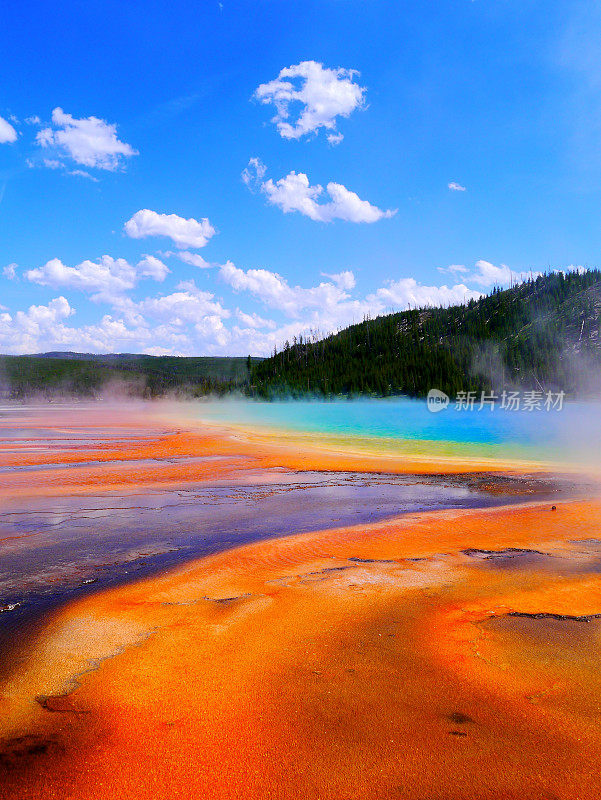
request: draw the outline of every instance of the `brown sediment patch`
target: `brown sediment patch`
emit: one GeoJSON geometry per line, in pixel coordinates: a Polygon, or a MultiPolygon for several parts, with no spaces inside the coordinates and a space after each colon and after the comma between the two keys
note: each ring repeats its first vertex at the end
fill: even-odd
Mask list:
{"type": "Polygon", "coordinates": [[[0,769],[9,772],[23,768],[25,764],[32,762],[47,754],[56,755],[61,749],[59,736],[54,735],[46,736],[38,734],[32,734],[8,739],[0,741],[0,769]]]}
{"type": "Polygon", "coordinates": [[[22,736],[59,736],[65,751],[42,752],[16,769],[6,770],[0,793],[3,798],[96,798],[101,786],[103,796],[125,798],[342,798],[537,799],[587,800],[601,795],[600,660],[585,655],[597,648],[596,621],[580,621],[601,613],[601,576],[560,576],[537,570],[486,570],[460,553],[464,550],[533,549],[551,553],[590,536],[601,524],[601,503],[580,501],[560,504],[552,515],[540,504],[521,507],[415,514],[389,522],[267,541],[214,555],[159,577],[89,597],[55,613],[24,668],[3,689],[0,734],[6,742],[22,736]],[[523,624],[568,626],[589,630],[588,642],[570,650],[570,657],[557,657],[563,645],[524,634],[523,624]],[[65,697],[88,714],[51,713],[34,701],[37,696],[65,697]]]}
{"type": "Polygon", "coordinates": [[[53,695],[47,696],[41,695],[35,698],[38,703],[46,710],[51,712],[66,713],[82,713],[75,704],[69,695],[53,695]]]}
{"type": "Polygon", "coordinates": [[[507,616],[539,621],[568,622],[583,622],[587,623],[601,618],[601,613],[584,615],[561,614],[546,612],[527,612],[511,611],[507,616]]]}
{"type": "Polygon", "coordinates": [[[545,553],[539,550],[512,547],[498,550],[469,549],[463,550],[463,554],[477,560],[482,561],[491,566],[500,569],[524,569],[545,564],[553,563],[553,558],[549,553],[545,553]]]}

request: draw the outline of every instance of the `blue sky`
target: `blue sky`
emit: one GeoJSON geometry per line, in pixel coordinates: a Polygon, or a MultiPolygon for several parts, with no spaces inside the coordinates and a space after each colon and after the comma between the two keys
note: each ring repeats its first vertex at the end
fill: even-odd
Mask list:
{"type": "Polygon", "coordinates": [[[592,3],[497,0],[439,0],[435,3],[367,0],[230,0],[60,3],[5,0],[0,11],[4,77],[0,99],[0,352],[59,350],[193,354],[263,354],[302,331],[329,332],[364,317],[419,304],[460,301],[532,272],[596,265],[601,239],[597,217],[600,199],[601,75],[598,53],[601,13],[592,3]]]}

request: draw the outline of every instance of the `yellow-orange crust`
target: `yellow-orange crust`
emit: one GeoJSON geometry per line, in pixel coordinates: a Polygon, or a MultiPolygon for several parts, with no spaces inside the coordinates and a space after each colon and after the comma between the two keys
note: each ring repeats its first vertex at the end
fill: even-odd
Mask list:
{"type": "MultiPolygon", "coordinates": [[[[601,670],[598,659],[601,630],[601,575],[577,542],[597,536],[601,526],[601,502],[590,499],[509,507],[415,514],[372,525],[305,534],[248,545],[190,563],[161,576],[95,594],[60,609],[40,630],[2,689],[0,700],[0,797],[20,800],[116,798],[316,798],[360,798],[582,800],[601,796],[601,670]],[[537,550],[542,560],[504,569],[486,560],[486,551],[537,550]]],[[[232,441],[216,432],[182,431],[160,440],[163,450],[198,455],[198,447],[233,458],[225,470],[255,467],[373,469],[375,456],[284,452],[283,446],[232,441]]],[[[158,479],[133,470],[123,485],[158,479]]],[[[155,444],[140,446],[136,458],[148,458],[155,444]]],[[[85,474],[85,489],[98,486],[90,472],[85,474]]]]}

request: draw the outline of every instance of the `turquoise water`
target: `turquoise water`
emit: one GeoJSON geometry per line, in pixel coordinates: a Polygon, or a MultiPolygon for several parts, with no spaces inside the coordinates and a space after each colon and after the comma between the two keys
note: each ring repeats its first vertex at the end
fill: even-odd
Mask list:
{"type": "Polygon", "coordinates": [[[453,404],[438,413],[430,413],[424,400],[394,398],[321,401],[310,400],[267,402],[234,400],[200,403],[194,413],[204,419],[253,427],[270,428],[354,437],[374,437],[399,441],[417,440],[434,443],[454,443],[461,450],[475,449],[481,454],[533,457],[601,462],[601,403],[564,403],[562,410],[507,411],[498,407],[457,411],[453,404]]]}

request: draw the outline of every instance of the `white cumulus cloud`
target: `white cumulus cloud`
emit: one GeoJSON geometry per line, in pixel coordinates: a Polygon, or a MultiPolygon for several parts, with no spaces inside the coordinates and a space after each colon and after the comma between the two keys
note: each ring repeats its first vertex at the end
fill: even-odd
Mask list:
{"type": "MultiPolygon", "coordinates": [[[[0,353],[31,353],[52,350],[72,350],[82,352],[145,352],[153,354],[168,354],[195,355],[199,353],[216,354],[225,352],[233,336],[223,323],[230,313],[209,293],[200,291],[191,282],[178,286],[171,294],[148,298],[137,303],[122,297],[122,308],[116,307],[113,313],[104,314],[98,323],[70,327],[65,321],[75,313],[65,296],[55,298],[46,305],[35,305],[13,314],[0,311],[0,353]]],[[[243,350],[249,350],[246,342],[243,350]]]]}
{"type": "Polygon", "coordinates": [[[483,293],[462,283],[451,286],[429,286],[419,283],[415,278],[409,277],[390,281],[367,298],[381,313],[386,309],[402,309],[428,306],[433,307],[465,303],[471,299],[478,299],[483,293]]]}
{"type": "Polygon", "coordinates": [[[306,135],[316,132],[322,127],[330,132],[328,139],[332,145],[341,142],[342,135],[336,132],[336,117],[348,117],[354,111],[364,106],[365,88],[356,83],[355,79],[359,74],[356,70],[339,68],[330,69],[315,61],[304,61],[300,63],[281,70],[276,79],[259,86],[253,96],[262,103],[275,105],[276,114],[272,119],[282,137],[288,139],[298,139],[306,135]]]}
{"type": "Polygon", "coordinates": [[[350,285],[352,273],[348,272],[343,280],[323,282],[316,286],[308,288],[297,286],[290,286],[286,280],[277,273],[262,269],[241,270],[230,261],[220,267],[220,277],[237,292],[246,291],[258,298],[266,305],[280,310],[289,316],[298,316],[304,309],[313,308],[323,309],[327,314],[338,304],[349,299],[346,287],[350,285]]]}
{"type": "Polygon", "coordinates": [[[513,283],[519,283],[529,279],[531,277],[539,277],[542,273],[538,272],[522,271],[515,271],[503,264],[496,266],[491,263],[484,260],[478,260],[475,264],[475,268],[473,272],[467,275],[466,278],[485,288],[491,288],[495,286],[507,286],[513,283]]]}
{"type": "Polygon", "coordinates": [[[262,327],[248,319],[249,315],[237,313],[237,317],[244,327],[234,325],[228,351],[235,352],[235,345],[239,344],[238,353],[247,351],[262,354],[273,352],[274,346],[280,347],[284,341],[300,334],[324,336],[348,325],[361,321],[368,315],[372,317],[402,309],[463,303],[481,296],[482,292],[463,283],[457,283],[451,286],[426,285],[411,277],[391,280],[367,295],[355,294],[355,276],[350,270],[323,276],[331,279],[309,287],[291,286],[283,276],[265,269],[240,269],[229,261],[220,268],[220,277],[238,293],[247,292],[259,300],[265,307],[279,311],[290,319],[285,323],[262,327]]]}
{"type": "Polygon", "coordinates": [[[138,154],[132,146],[118,139],[116,126],[94,116],[78,119],[56,107],[52,113],[52,125],[39,131],[35,139],[41,147],[53,149],[58,157],[66,157],[83,166],[113,171],[123,166],[124,160],[138,154]]]}
{"type": "Polygon", "coordinates": [[[170,238],[178,248],[203,248],[216,232],[206,217],[199,221],[193,218],[186,219],[175,214],[161,214],[148,209],[141,209],[132,216],[124,225],[125,232],[132,238],[139,239],[151,236],[162,236],[170,238]]]}
{"type": "Polygon", "coordinates": [[[140,278],[151,278],[161,282],[168,272],[168,268],[158,259],[148,255],[135,267],[124,259],[104,255],[98,261],[86,260],[75,266],[67,266],[58,258],[51,259],[41,267],[25,271],[25,279],[37,284],[56,288],[63,287],[90,293],[93,301],[112,301],[117,297],[134,288],[140,278]]]}
{"type": "Polygon", "coordinates": [[[5,143],[12,143],[16,141],[18,136],[17,132],[13,126],[4,118],[0,117],[0,144],[5,143]]]}
{"type": "Polygon", "coordinates": [[[249,314],[239,309],[236,310],[236,315],[240,322],[248,328],[255,329],[265,328],[272,329],[276,328],[276,324],[273,320],[269,320],[262,317],[255,312],[249,314]]]}
{"type": "MultiPolygon", "coordinates": [[[[464,281],[475,284],[485,290],[495,287],[507,287],[513,284],[520,283],[532,278],[538,278],[542,273],[538,271],[517,271],[504,264],[497,266],[485,260],[481,259],[476,261],[473,269],[469,269],[463,265],[453,264],[446,267],[439,267],[438,271],[456,276],[461,275],[464,281]]],[[[565,272],[573,271],[577,267],[567,267],[565,272]]],[[[554,269],[553,271],[564,271],[554,269]]]]}
{"type": "Polygon", "coordinates": [[[87,259],[73,267],[65,265],[60,259],[56,258],[50,260],[41,267],[25,271],[25,279],[43,286],[60,287],[66,287],[93,293],[93,299],[106,299],[131,289],[135,286],[137,276],[136,269],[124,259],[119,258],[115,259],[105,254],[96,262],[87,259]]]}
{"type": "Polygon", "coordinates": [[[150,278],[158,282],[164,281],[170,270],[161,260],[154,256],[150,255],[145,255],[137,265],[138,275],[143,278],[150,278]]]}
{"type": "Polygon", "coordinates": [[[371,223],[394,216],[397,210],[383,210],[363,199],[340,183],[328,182],[325,190],[331,199],[327,202],[318,202],[324,195],[324,188],[318,184],[311,186],[307,174],[292,171],[285,177],[275,182],[271,178],[261,184],[261,189],[266,196],[270,204],[278,206],[286,213],[296,211],[316,221],[331,222],[337,219],[357,223],[371,223]]]}
{"type": "Polygon", "coordinates": [[[140,313],[162,319],[173,325],[181,325],[185,322],[199,323],[205,317],[213,317],[226,318],[230,316],[230,312],[222,306],[212,293],[198,289],[193,281],[185,281],[178,284],[172,293],[152,298],[147,298],[134,305],[140,313]]]}
{"type": "Polygon", "coordinates": [[[355,276],[352,271],[347,270],[339,273],[322,273],[323,277],[330,278],[336,285],[345,290],[350,290],[354,288],[356,284],[355,276]]]}
{"type": "Polygon", "coordinates": [[[17,311],[13,316],[9,313],[0,313],[0,348],[2,352],[17,353],[27,353],[38,352],[43,349],[49,349],[46,344],[56,344],[61,338],[61,332],[64,327],[63,320],[75,313],[65,297],[61,296],[52,300],[46,305],[31,305],[27,311],[17,311]]]}
{"type": "Polygon", "coordinates": [[[448,186],[449,190],[454,191],[465,192],[467,188],[458,183],[453,181],[453,182],[448,183],[448,186]]]}

